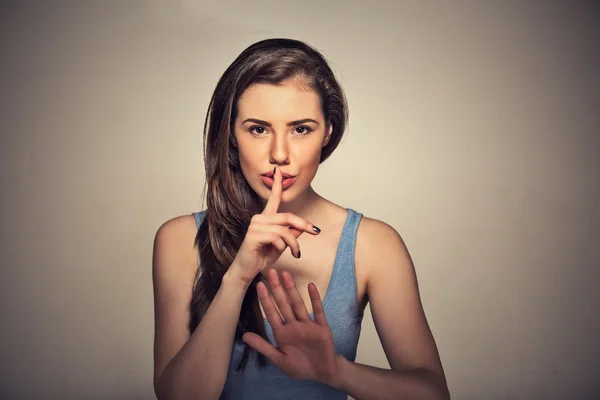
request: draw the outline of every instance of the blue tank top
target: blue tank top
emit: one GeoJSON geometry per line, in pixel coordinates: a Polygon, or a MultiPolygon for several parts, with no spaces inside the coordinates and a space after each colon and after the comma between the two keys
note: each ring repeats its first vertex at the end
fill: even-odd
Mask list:
{"type": "MultiPolygon", "coordinates": [[[[322,298],[325,315],[331,329],[336,352],[351,361],[355,361],[363,314],[359,309],[354,258],[357,228],[363,215],[347,208],[348,213],[339,243],[329,284],[325,294],[322,298]]],[[[251,352],[244,371],[236,373],[235,369],[241,359],[245,345],[241,339],[235,338],[227,378],[220,399],[227,400],[261,400],[274,399],[283,400],[310,399],[347,400],[347,394],[327,385],[315,381],[305,380],[294,380],[268,361],[266,367],[259,368],[255,351],[251,352]]],[[[272,329],[268,320],[264,318],[266,333],[271,344],[275,345],[272,329]]],[[[198,228],[205,214],[205,210],[193,213],[198,228]]],[[[314,316],[311,312],[310,316],[314,321],[314,316]]]]}

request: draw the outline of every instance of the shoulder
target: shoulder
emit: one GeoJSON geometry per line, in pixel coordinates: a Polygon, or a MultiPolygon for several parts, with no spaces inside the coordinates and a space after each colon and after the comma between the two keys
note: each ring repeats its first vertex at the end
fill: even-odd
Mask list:
{"type": "Polygon", "coordinates": [[[197,265],[197,248],[194,243],[197,230],[196,223],[194,215],[190,214],[174,217],[164,222],[158,229],[155,235],[153,250],[153,264],[154,268],[172,268],[176,266],[185,266],[195,272],[197,265]]]}
{"type": "Polygon", "coordinates": [[[172,218],[163,223],[158,229],[155,238],[155,242],[162,244],[174,244],[184,242],[193,243],[197,230],[196,225],[196,221],[194,215],[190,214],[188,215],[183,215],[172,218]]]}
{"type": "Polygon", "coordinates": [[[400,250],[404,247],[404,243],[400,235],[396,229],[387,223],[380,220],[364,216],[363,215],[357,233],[357,247],[362,247],[363,249],[382,250],[394,251],[395,250],[400,250]]]}
{"type": "Polygon", "coordinates": [[[360,224],[357,232],[356,245],[356,261],[366,268],[368,274],[368,278],[372,278],[377,275],[385,274],[387,269],[396,267],[412,269],[412,263],[408,251],[402,238],[396,229],[387,223],[380,220],[362,216],[360,224]]]}

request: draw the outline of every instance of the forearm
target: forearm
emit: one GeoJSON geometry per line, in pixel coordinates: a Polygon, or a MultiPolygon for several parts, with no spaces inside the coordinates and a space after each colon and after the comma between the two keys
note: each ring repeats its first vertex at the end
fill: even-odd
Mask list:
{"type": "Polygon", "coordinates": [[[157,399],[218,399],[223,389],[228,371],[236,328],[239,318],[241,307],[246,291],[246,287],[230,277],[225,275],[221,286],[198,326],[185,344],[163,371],[156,389],[157,399]]]}
{"type": "Polygon", "coordinates": [[[339,373],[328,384],[346,393],[357,400],[365,400],[432,399],[450,399],[444,378],[425,370],[416,370],[401,372],[369,366],[352,362],[338,354],[339,373]]]}

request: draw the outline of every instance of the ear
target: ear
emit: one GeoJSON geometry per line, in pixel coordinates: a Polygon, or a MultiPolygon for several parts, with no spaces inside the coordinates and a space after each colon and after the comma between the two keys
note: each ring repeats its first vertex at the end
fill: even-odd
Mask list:
{"type": "Polygon", "coordinates": [[[325,147],[329,142],[331,138],[333,127],[333,123],[330,122],[328,125],[328,132],[324,139],[322,148],[323,147],[325,147]]]}

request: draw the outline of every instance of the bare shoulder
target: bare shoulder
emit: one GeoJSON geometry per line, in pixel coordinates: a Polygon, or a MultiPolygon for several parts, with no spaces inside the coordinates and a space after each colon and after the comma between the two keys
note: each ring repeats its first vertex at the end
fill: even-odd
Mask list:
{"type": "Polygon", "coordinates": [[[183,215],[172,218],[163,223],[158,229],[156,236],[157,239],[170,241],[171,240],[178,240],[190,237],[191,233],[192,243],[196,233],[196,223],[193,214],[183,215]]]}
{"type": "Polygon", "coordinates": [[[387,223],[380,220],[368,217],[362,217],[357,233],[356,246],[356,261],[361,264],[366,271],[369,278],[376,274],[385,273],[385,269],[393,265],[402,267],[412,269],[412,263],[408,251],[402,238],[396,229],[387,223]]]}
{"type": "Polygon", "coordinates": [[[189,335],[188,327],[189,317],[189,312],[188,308],[191,297],[194,278],[197,268],[197,254],[194,242],[196,231],[195,219],[193,215],[186,215],[173,218],[165,222],[159,227],[155,236],[153,252],[152,274],[154,294],[155,327],[154,350],[154,377],[155,391],[162,372],[168,363],[177,353],[188,339],[189,335]]]}
{"type": "Polygon", "coordinates": [[[197,249],[194,244],[194,240],[197,232],[195,218],[190,214],[175,217],[166,221],[158,229],[154,241],[154,252],[153,262],[154,268],[175,268],[180,269],[185,266],[190,268],[188,271],[180,271],[183,272],[195,272],[197,261],[197,249]]]}
{"type": "Polygon", "coordinates": [[[383,251],[388,253],[398,251],[405,251],[404,242],[396,229],[387,223],[380,220],[368,217],[362,217],[357,234],[357,250],[360,246],[363,250],[370,249],[370,252],[383,251]]]}

